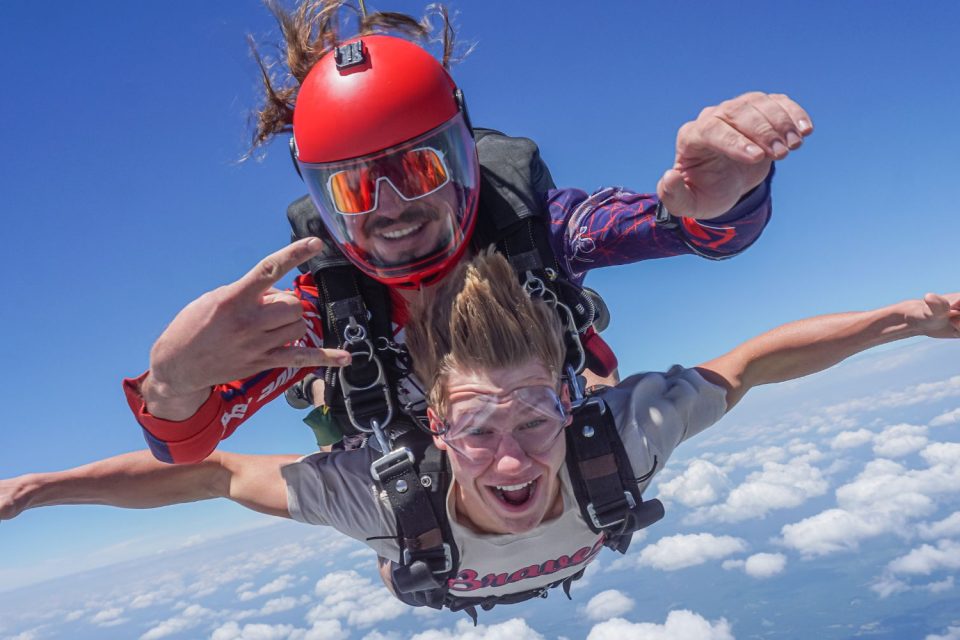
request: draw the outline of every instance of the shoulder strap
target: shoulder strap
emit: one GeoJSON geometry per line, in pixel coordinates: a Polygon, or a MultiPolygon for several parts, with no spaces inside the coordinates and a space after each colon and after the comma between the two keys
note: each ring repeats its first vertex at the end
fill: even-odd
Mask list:
{"type": "Polygon", "coordinates": [[[344,256],[330,236],[309,196],[303,196],[288,206],[287,215],[292,231],[292,240],[313,236],[321,238],[324,242],[323,252],[298,267],[312,275],[319,292],[319,311],[323,325],[323,344],[329,348],[344,348],[354,355],[352,365],[342,368],[328,368],[325,373],[325,391],[324,400],[344,433],[369,432],[374,421],[384,428],[392,420],[396,404],[395,375],[396,367],[395,352],[381,347],[392,343],[390,298],[385,286],[362,273],[344,256]]]}
{"type": "Polygon", "coordinates": [[[574,421],[566,430],[567,446],[567,466],[582,516],[594,532],[606,534],[605,545],[625,554],[634,532],[646,527],[661,519],[665,513],[662,503],[657,499],[643,501],[628,457],[611,414],[601,397],[595,396],[587,398],[573,410],[574,421]]]}
{"type": "Polygon", "coordinates": [[[371,467],[371,473],[378,486],[386,495],[395,513],[401,554],[400,563],[393,562],[391,574],[392,581],[401,599],[412,605],[442,608],[448,591],[448,579],[458,571],[459,559],[446,513],[446,496],[451,477],[444,453],[435,447],[425,434],[415,432],[404,444],[409,445],[397,449],[375,461],[371,467]]]}

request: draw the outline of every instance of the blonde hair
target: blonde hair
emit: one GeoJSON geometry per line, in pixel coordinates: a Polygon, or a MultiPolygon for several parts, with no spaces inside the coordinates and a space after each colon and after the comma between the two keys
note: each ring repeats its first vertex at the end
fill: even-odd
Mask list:
{"type": "Polygon", "coordinates": [[[411,305],[409,322],[406,328],[406,341],[414,360],[415,373],[426,386],[427,402],[442,415],[445,408],[444,393],[446,376],[453,369],[461,371],[515,367],[531,361],[540,363],[559,378],[565,354],[561,325],[556,312],[540,299],[531,299],[520,284],[514,271],[504,256],[487,250],[467,263],[461,263],[454,272],[432,288],[425,290],[421,298],[411,305]]]}

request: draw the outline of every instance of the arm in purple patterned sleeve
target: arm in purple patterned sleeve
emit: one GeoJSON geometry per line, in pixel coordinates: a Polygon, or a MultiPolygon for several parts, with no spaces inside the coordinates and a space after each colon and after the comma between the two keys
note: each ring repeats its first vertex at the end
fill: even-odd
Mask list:
{"type": "Polygon", "coordinates": [[[772,169],[765,181],[749,192],[727,213],[706,222],[677,217],[672,228],[654,223],[658,198],[652,194],[642,194],[618,188],[606,188],[589,195],[579,189],[554,189],[547,194],[551,222],[550,232],[552,247],[569,276],[579,281],[592,269],[678,255],[693,254],[716,260],[733,257],[749,247],[762,233],[772,213],[770,187],[774,173],[772,169]]]}

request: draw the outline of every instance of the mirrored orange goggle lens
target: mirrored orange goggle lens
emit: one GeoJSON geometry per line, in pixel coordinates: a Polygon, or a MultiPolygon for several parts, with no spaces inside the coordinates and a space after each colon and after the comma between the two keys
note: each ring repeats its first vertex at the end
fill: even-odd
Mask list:
{"type": "Polygon", "coordinates": [[[448,172],[440,155],[432,149],[414,149],[397,157],[387,158],[376,164],[340,171],[332,175],[329,180],[329,192],[335,206],[342,213],[365,213],[373,211],[377,205],[377,183],[382,178],[386,178],[403,197],[410,200],[424,196],[444,185],[448,179],[448,172]]]}

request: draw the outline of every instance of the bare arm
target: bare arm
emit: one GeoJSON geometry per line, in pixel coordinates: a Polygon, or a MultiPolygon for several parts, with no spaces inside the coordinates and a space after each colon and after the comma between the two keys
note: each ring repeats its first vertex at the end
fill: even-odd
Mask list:
{"type": "Polygon", "coordinates": [[[280,474],[280,466],[298,459],[291,455],[252,456],[217,452],[196,465],[171,465],[157,461],[149,451],[139,451],[109,458],[64,471],[43,473],[33,473],[0,481],[0,519],[11,519],[26,509],[45,506],[76,504],[97,504],[128,508],[152,508],[221,497],[228,498],[248,508],[271,515],[289,517],[286,499],[286,485],[280,474]]]}
{"type": "Polygon", "coordinates": [[[786,324],[745,342],[723,356],[700,365],[698,369],[705,378],[727,389],[728,411],[754,386],[799,378],[828,368],[855,354],[875,346],[910,337],[924,335],[937,338],[960,338],[960,292],[943,296],[928,294],[923,300],[910,300],[871,311],[825,315],[786,324]]]}

